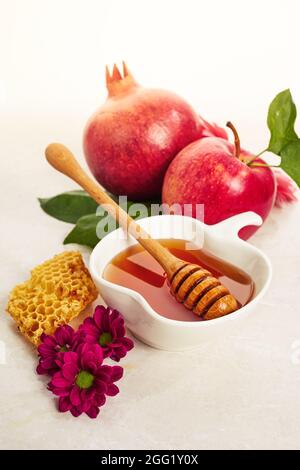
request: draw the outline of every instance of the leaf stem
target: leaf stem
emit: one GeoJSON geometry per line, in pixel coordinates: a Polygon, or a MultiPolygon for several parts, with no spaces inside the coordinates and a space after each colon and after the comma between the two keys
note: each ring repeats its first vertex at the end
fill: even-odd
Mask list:
{"type": "Polygon", "coordinates": [[[267,148],[263,150],[249,160],[247,163],[248,166],[254,161],[258,158],[264,153],[269,150],[267,149],[269,148],[267,148]]]}
{"type": "Polygon", "coordinates": [[[277,168],[281,166],[279,165],[274,165],[262,163],[256,162],[258,163],[252,162],[248,162],[247,164],[248,166],[257,167],[273,167],[277,168]]]}
{"type": "Polygon", "coordinates": [[[261,151],[261,152],[256,155],[256,158],[258,158],[264,153],[269,150],[268,149],[268,148],[265,149],[261,151]]]}

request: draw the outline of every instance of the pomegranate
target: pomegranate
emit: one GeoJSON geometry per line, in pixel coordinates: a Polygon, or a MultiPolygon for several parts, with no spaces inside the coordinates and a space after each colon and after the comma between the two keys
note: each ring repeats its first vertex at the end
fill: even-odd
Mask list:
{"type": "MultiPolygon", "coordinates": [[[[108,91],[108,99],[89,120],[86,126],[84,134],[84,151],[89,168],[97,180],[109,191],[118,195],[126,195],[133,200],[150,199],[160,197],[164,175],[170,163],[177,153],[192,142],[202,137],[206,124],[182,98],[171,92],[157,89],[149,89],[141,87],[135,80],[123,62],[123,77],[115,64],[112,74],[106,69],[106,83],[108,91]]],[[[213,125],[209,132],[213,132],[213,125]]]]}
{"type": "MultiPolygon", "coordinates": [[[[276,184],[273,171],[265,165],[263,161],[257,159],[250,164],[253,156],[241,149],[237,133],[231,124],[230,125],[235,134],[235,146],[225,139],[216,137],[208,137],[190,144],[177,155],[168,168],[164,180],[162,197],[164,203],[171,205],[177,203],[181,205],[192,204],[192,215],[196,216],[196,204],[204,204],[204,221],[208,224],[214,224],[234,215],[247,211],[253,211],[257,213],[265,220],[274,204],[276,189],[276,184]]],[[[242,228],[239,234],[243,239],[248,239],[259,227],[253,226],[242,228]]]]}
{"type": "Polygon", "coordinates": [[[274,168],[273,171],[276,179],[277,187],[275,203],[275,207],[282,208],[283,205],[290,204],[298,201],[297,192],[297,187],[295,183],[282,169],[278,168],[274,168]]]}

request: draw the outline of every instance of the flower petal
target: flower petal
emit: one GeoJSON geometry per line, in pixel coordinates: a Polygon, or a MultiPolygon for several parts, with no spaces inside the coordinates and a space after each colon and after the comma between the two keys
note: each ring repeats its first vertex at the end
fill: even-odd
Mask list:
{"type": "Polygon", "coordinates": [[[59,370],[58,367],[55,367],[47,369],[43,367],[43,366],[40,361],[36,369],[37,374],[42,375],[46,375],[53,376],[59,370]]]}
{"type": "Polygon", "coordinates": [[[97,370],[96,374],[97,380],[99,380],[103,382],[104,383],[110,383],[111,381],[111,373],[104,373],[101,371],[101,367],[97,370]]]}
{"type": "Polygon", "coordinates": [[[110,314],[110,309],[108,308],[103,311],[101,319],[101,322],[100,326],[102,331],[110,332],[110,317],[109,312],[110,314]]]}
{"type": "Polygon", "coordinates": [[[94,386],[88,389],[85,389],[81,391],[81,399],[83,402],[92,401],[96,392],[96,388],[94,386]]]}
{"type": "Polygon", "coordinates": [[[111,377],[112,382],[115,382],[121,379],[123,375],[124,371],[122,367],[118,366],[112,366],[111,377]]]}
{"type": "Polygon", "coordinates": [[[42,343],[52,348],[57,346],[57,343],[54,337],[50,335],[44,335],[41,339],[42,343]]]}
{"type": "Polygon", "coordinates": [[[111,354],[111,359],[117,362],[119,362],[121,358],[125,357],[127,353],[127,351],[125,347],[123,346],[119,346],[115,348],[114,348],[111,354]]]}
{"type": "Polygon", "coordinates": [[[78,386],[76,384],[74,387],[73,385],[70,395],[70,400],[72,404],[72,405],[77,406],[81,403],[80,394],[80,390],[78,386]]]}
{"type": "Polygon", "coordinates": [[[107,309],[103,306],[101,305],[102,306],[97,306],[94,313],[93,318],[98,328],[102,329],[102,323],[103,317],[106,313],[107,309]]]}
{"type": "Polygon", "coordinates": [[[87,339],[90,340],[87,342],[96,342],[98,341],[100,329],[93,323],[92,325],[83,325],[82,330],[85,334],[87,339]]]}
{"type": "Polygon", "coordinates": [[[102,350],[103,358],[105,358],[110,357],[111,353],[111,346],[105,346],[107,347],[103,347],[102,350]]]}
{"type": "Polygon", "coordinates": [[[53,394],[58,396],[60,397],[64,397],[69,396],[70,391],[67,389],[57,388],[52,386],[48,386],[48,388],[53,394]]]}
{"type": "Polygon", "coordinates": [[[89,364],[94,362],[96,358],[94,353],[90,351],[86,352],[81,354],[80,362],[82,369],[87,370],[89,370],[88,365],[89,364]]]}
{"type": "Polygon", "coordinates": [[[64,354],[64,361],[66,364],[69,363],[73,363],[77,364],[78,358],[78,356],[77,352],[70,351],[65,353],[64,354]]]}
{"type": "Polygon", "coordinates": [[[36,369],[37,374],[42,375],[47,374],[47,369],[46,371],[40,363],[39,363],[36,369]]]}
{"type": "Polygon", "coordinates": [[[42,343],[38,346],[38,351],[41,356],[45,356],[52,355],[54,356],[56,353],[56,345],[54,346],[50,346],[46,344],[42,343]]]}
{"type": "Polygon", "coordinates": [[[71,407],[71,409],[70,410],[73,416],[76,417],[80,416],[82,414],[82,410],[78,407],[71,407]]]}
{"type": "Polygon", "coordinates": [[[113,324],[114,330],[115,328],[116,335],[119,339],[119,337],[123,337],[125,335],[125,331],[124,320],[122,318],[118,318],[113,324]]]}
{"type": "Polygon", "coordinates": [[[106,393],[107,387],[107,382],[104,381],[98,378],[97,377],[94,381],[94,387],[96,391],[96,393],[106,393]]]}
{"type": "Polygon", "coordinates": [[[77,372],[78,374],[79,369],[75,364],[71,363],[66,363],[62,368],[62,373],[63,377],[69,381],[69,382],[73,382],[75,379],[77,372]]]}
{"type": "Polygon", "coordinates": [[[99,413],[99,408],[95,406],[92,406],[87,410],[85,412],[89,417],[93,419],[97,417],[99,413]]]}
{"type": "Polygon", "coordinates": [[[91,402],[87,400],[88,401],[83,401],[81,405],[81,408],[83,413],[87,411],[91,406],[91,402]]]}
{"type": "Polygon", "coordinates": [[[57,372],[53,377],[51,382],[54,387],[61,388],[65,388],[70,386],[71,385],[69,380],[68,380],[62,376],[61,372],[57,372]]]}
{"type": "Polygon", "coordinates": [[[127,351],[129,351],[134,348],[134,343],[131,339],[127,337],[122,337],[124,338],[120,338],[120,342],[126,347],[127,351]]]}
{"type": "Polygon", "coordinates": [[[124,319],[123,319],[118,311],[119,310],[113,309],[111,313],[110,318],[111,322],[115,322],[115,320],[120,320],[124,325],[124,319]]]}
{"type": "Polygon", "coordinates": [[[72,342],[72,336],[74,332],[73,328],[72,327],[68,325],[65,325],[60,327],[55,331],[54,336],[57,342],[60,346],[63,346],[72,342]]]}
{"type": "Polygon", "coordinates": [[[70,402],[69,397],[60,397],[59,400],[58,404],[58,408],[60,412],[65,412],[70,410],[71,406],[70,402]]]}
{"type": "Polygon", "coordinates": [[[64,364],[64,354],[66,353],[58,353],[56,359],[54,360],[55,366],[56,367],[59,369],[63,369],[62,368],[64,364]]]}
{"type": "Polygon", "coordinates": [[[106,394],[109,396],[114,396],[118,394],[119,392],[119,388],[114,384],[109,384],[107,388],[106,394]]]}
{"type": "Polygon", "coordinates": [[[109,376],[110,376],[111,370],[111,366],[105,364],[103,365],[100,367],[99,367],[98,371],[102,373],[107,374],[109,376]]]}
{"type": "Polygon", "coordinates": [[[45,368],[43,369],[48,369],[55,368],[56,364],[55,362],[55,358],[49,357],[45,359],[41,359],[40,364],[45,368]]]}
{"type": "Polygon", "coordinates": [[[98,407],[103,406],[105,404],[106,400],[106,398],[104,394],[99,394],[97,393],[94,398],[94,400],[98,407]]]}

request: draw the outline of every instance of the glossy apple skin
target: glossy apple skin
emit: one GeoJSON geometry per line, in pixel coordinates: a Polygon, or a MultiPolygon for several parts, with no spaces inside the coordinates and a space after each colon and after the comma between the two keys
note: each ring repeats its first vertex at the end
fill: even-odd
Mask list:
{"type": "Polygon", "coordinates": [[[89,168],[97,180],[109,191],[118,195],[127,195],[129,199],[136,200],[151,199],[160,197],[164,175],[169,164],[178,152],[191,142],[201,137],[203,128],[197,115],[189,104],[175,94],[164,90],[148,89],[139,86],[125,93],[109,98],[103,106],[91,117],[86,126],[83,141],[84,151],[89,168]]]}
{"type": "MultiPolygon", "coordinates": [[[[169,166],[164,179],[162,198],[164,203],[171,205],[175,203],[184,204],[192,204],[193,216],[196,215],[195,204],[204,204],[204,221],[208,224],[215,224],[236,214],[248,211],[254,211],[265,220],[274,204],[276,189],[276,183],[272,170],[267,167],[254,167],[248,166],[234,156],[234,146],[226,140],[214,137],[209,137],[197,141],[189,145],[178,154],[169,166]]],[[[253,226],[247,226],[240,231],[239,236],[244,239],[248,239],[259,227],[253,226]]],[[[242,152],[241,157],[250,157],[247,152],[242,152]]]]}

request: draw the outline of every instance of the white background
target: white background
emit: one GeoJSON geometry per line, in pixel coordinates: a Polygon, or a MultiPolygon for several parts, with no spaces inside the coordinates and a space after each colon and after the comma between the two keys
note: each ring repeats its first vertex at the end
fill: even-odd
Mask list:
{"type": "Polygon", "coordinates": [[[299,347],[300,333],[298,293],[299,285],[299,204],[281,211],[274,210],[268,221],[251,241],[270,256],[274,269],[274,279],[267,297],[241,334],[228,337],[217,344],[204,345],[199,351],[186,354],[158,352],[139,343],[124,362],[126,369],[119,396],[110,400],[96,421],[83,417],[77,419],[56,412],[54,402],[41,379],[34,374],[35,353],[17,334],[11,320],[4,313],[8,292],[17,283],[27,278],[30,268],[63,249],[61,241],[71,227],[48,217],[39,210],[36,198],[50,196],[75,186],[46,165],[43,156],[44,147],[51,141],[60,141],[71,147],[82,160],[82,130],[87,118],[105,99],[104,66],[125,59],[138,81],[146,86],[170,88],[187,98],[202,115],[223,125],[229,119],[237,126],[244,147],[254,152],[261,150],[268,141],[266,118],[268,104],[278,91],[290,87],[296,102],[300,105],[299,27],[300,5],[298,0],[207,1],[197,0],[106,1],[82,0],[0,0],[0,100],[1,300],[0,337],[6,348],[6,359],[0,367],[1,448],[294,448],[300,448],[300,360],[299,347]]]}

